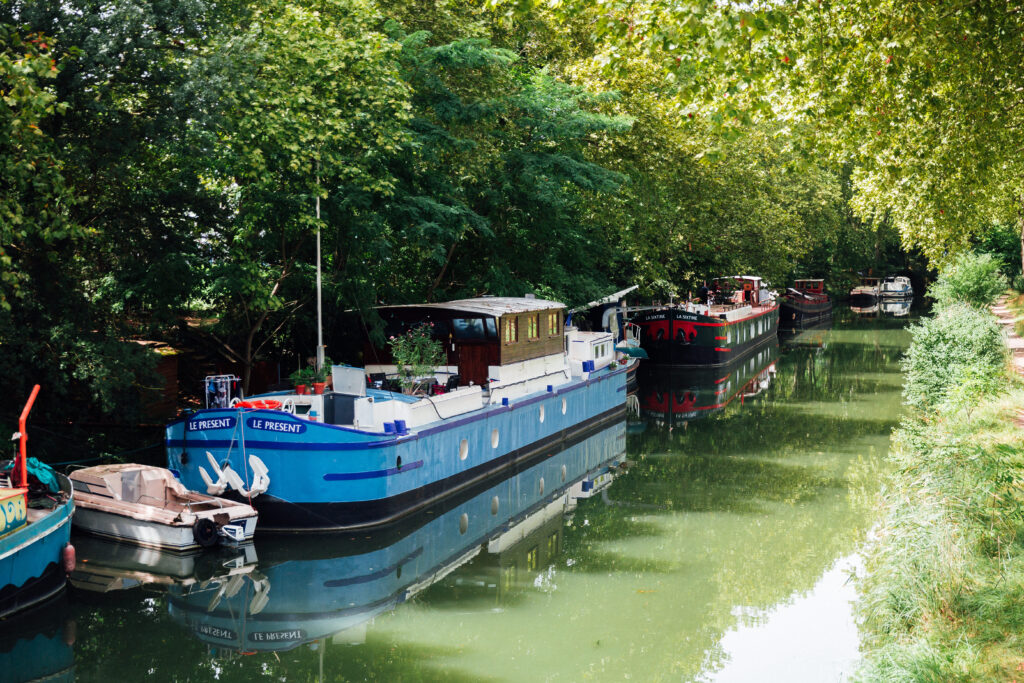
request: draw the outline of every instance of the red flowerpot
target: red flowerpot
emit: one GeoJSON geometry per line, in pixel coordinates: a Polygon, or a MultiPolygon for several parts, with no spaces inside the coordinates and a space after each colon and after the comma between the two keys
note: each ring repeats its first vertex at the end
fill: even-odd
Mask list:
{"type": "Polygon", "coordinates": [[[326,386],[327,382],[315,382],[312,384],[314,393],[315,394],[319,395],[324,393],[326,386]]]}
{"type": "Polygon", "coordinates": [[[295,386],[295,392],[299,395],[303,395],[307,393],[307,386],[304,384],[299,384],[295,386]]]}

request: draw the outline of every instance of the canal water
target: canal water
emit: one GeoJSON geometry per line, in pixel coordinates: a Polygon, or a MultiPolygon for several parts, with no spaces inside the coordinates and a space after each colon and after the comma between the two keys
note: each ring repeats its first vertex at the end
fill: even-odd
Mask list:
{"type": "Polygon", "coordinates": [[[3,625],[0,635],[0,680],[81,681],[612,681],[847,681],[858,660],[858,634],[852,606],[858,549],[879,514],[875,502],[891,430],[900,416],[900,357],[909,341],[904,318],[858,317],[844,308],[832,326],[785,337],[718,371],[682,374],[646,368],[628,417],[498,482],[488,484],[387,532],[336,536],[263,536],[250,548],[182,558],[75,536],[79,563],[66,596],[36,614],[3,625]]]}

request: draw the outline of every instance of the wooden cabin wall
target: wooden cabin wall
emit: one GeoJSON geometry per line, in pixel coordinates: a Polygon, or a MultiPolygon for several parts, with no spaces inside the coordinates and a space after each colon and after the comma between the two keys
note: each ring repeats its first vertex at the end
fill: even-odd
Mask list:
{"type": "Polygon", "coordinates": [[[554,330],[549,329],[548,314],[553,311],[549,310],[506,315],[499,318],[499,345],[501,350],[500,363],[502,365],[559,353],[564,350],[563,331],[564,312],[557,309],[557,323],[554,330]],[[513,343],[505,343],[504,338],[504,329],[505,321],[512,316],[518,320],[518,340],[513,343]],[[539,337],[534,340],[527,339],[528,319],[535,315],[539,317],[539,337]]]}

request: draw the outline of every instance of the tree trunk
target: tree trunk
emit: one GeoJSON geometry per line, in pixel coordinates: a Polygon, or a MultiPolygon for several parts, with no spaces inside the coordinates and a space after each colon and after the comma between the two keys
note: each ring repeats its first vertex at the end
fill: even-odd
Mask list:
{"type": "Polygon", "coordinates": [[[1021,246],[1021,256],[1022,276],[1024,276],[1024,196],[1020,196],[1018,199],[1018,222],[1021,246]]]}

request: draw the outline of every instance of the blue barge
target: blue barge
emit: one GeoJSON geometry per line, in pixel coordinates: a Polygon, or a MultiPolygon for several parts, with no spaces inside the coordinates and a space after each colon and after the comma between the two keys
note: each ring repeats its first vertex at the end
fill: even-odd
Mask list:
{"type": "Polygon", "coordinates": [[[333,389],[319,396],[286,392],[258,396],[198,411],[167,426],[166,437],[169,467],[187,487],[250,500],[259,511],[261,530],[340,530],[386,525],[536,456],[553,452],[624,415],[627,371],[635,360],[617,359],[612,334],[564,328],[564,305],[537,298],[486,298],[380,309],[391,332],[426,325],[445,346],[445,363],[423,382],[434,390],[424,395],[408,395],[366,385],[401,372],[384,349],[367,348],[364,357],[378,361],[364,369],[336,366],[332,370],[333,389]]]}

